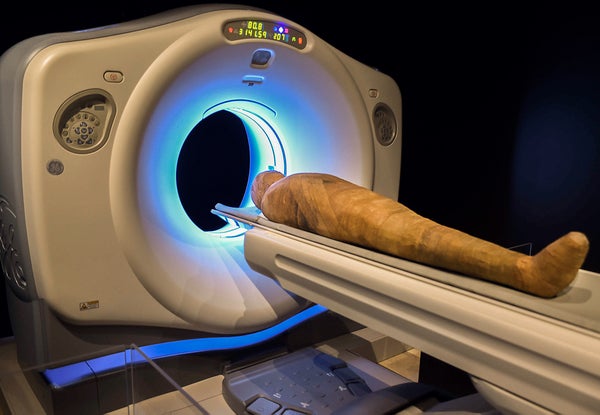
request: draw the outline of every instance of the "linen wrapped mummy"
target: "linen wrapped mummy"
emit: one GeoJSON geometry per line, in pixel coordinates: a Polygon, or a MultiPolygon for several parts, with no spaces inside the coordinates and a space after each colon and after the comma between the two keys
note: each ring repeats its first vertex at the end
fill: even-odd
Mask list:
{"type": "Polygon", "coordinates": [[[497,245],[452,228],[441,225],[416,213],[398,202],[333,175],[320,173],[301,173],[285,176],[277,171],[265,171],[258,174],[253,181],[251,189],[252,200],[267,219],[335,239],[435,267],[442,268],[507,286],[534,295],[547,298],[554,297],[568,286],[576,276],[588,253],[589,243],[584,233],[572,231],[554,241],[533,257],[497,245]]]}

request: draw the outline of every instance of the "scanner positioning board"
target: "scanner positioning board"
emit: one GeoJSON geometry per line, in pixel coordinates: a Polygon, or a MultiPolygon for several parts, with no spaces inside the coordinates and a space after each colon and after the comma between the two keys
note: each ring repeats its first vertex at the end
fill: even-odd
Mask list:
{"type": "Polygon", "coordinates": [[[217,205],[214,212],[246,224],[244,255],[251,268],[275,279],[286,289],[369,327],[404,342],[469,373],[476,388],[494,406],[509,413],[565,413],[594,414],[600,405],[600,354],[600,275],[581,269],[572,285],[562,294],[552,299],[538,298],[509,288],[390,256],[269,221],[256,209],[240,209],[217,205]]]}

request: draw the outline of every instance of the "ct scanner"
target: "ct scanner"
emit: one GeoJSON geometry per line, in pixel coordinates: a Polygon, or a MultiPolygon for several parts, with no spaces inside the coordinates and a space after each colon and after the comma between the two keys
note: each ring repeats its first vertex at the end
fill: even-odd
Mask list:
{"type": "MultiPolygon", "coordinates": [[[[252,335],[256,344],[326,310],[323,305],[350,319],[390,333],[471,372],[481,392],[506,413],[519,413],[518,408],[535,408],[536,413],[554,413],[576,406],[582,415],[600,407],[600,361],[596,352],[600,343],[597,286],[591,273],[582,271],[575,292],[583,296],[562,298],[570,304],[555,313],[535,311],[554,304],[494,297],[486,283],[479,290],[454,284],[436,270],[383,261],[381,257],[271,224],[255,212],[249,196],[249,185],[256,173],[271,168],[284,172],[317,171],[335,174],[395,199],[398,195],[401,148],[401,94],[392,78],[347,56],[300,25],[261,9],[237,5],[216,4],[180,9],[132,22],[85,31],[44,35],[25,40],[7,51],[0,61],[1,94],[0,189],[0,226],[2,269],[6,281],[13,328],[22,366],[46,368],[49,379],[58,361],[68,366],[82,356],[120,344],[159,345],[203,338],[209,350],[211,341],[232,340],[225,348],[244,347],[252,335]],[[529,360],[531,344],[545,340],[537,330],[541,322],[569,334],[582,350],[575,362],[559,365],[557,356],[536,350],[534,354],[540,365],[527,369],[531,376],[523,380],[523,369],[503,372],[492,365],[507,362],[512,352],[529,360]],[[481,313],[516,316],[536,328],[528,334],[504,334],[521,339],[500,344],[486,334],[485,340],[473,345],[466,338],[487,332],[481,324],[481,313]],[[548,370],[555,366],[571,378],[545,389],[548,370]],[[477,304],[472,315],[448,306],[449,300],[477,304]],[[221,118],[235,125],[231,129],[201,127],[221,118]],[[497,347],[507,356],[486,366],[483,362],[497,347]],[[565,382],[571,385],[555,402],[546,398],[565,382]],[[460,342],[447,332],[448,326],[464,332],[460,342]],[[399,291],[393,300],[382,294],[399,291]],[[580,311],[570,302],[583,304],[580,311]]],[[[177,354],[170,348],[155,357],[177,354]]]]}

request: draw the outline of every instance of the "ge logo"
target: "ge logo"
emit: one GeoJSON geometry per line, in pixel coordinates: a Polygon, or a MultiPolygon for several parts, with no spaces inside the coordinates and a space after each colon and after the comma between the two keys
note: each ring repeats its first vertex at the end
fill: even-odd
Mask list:
{"type": "Polygon", "coordinates": [[[27,285],[24,276],[24,272],[19,260],[19,256],[18,252],[13,246],[15,234],[15,230],[16,216],[10,208],[9,203],[0,197],[0,263],[2,272],[7,279],[18,287],[24,289],[27,285]]]}

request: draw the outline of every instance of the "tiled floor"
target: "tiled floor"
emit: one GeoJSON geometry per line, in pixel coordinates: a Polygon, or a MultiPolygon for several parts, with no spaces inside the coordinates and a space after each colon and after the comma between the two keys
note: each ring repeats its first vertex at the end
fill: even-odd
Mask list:
{"type": "MultiPolygon", "coordinates": [[[[409,380],[418,381],[419,352],[404,345],[365,329],[359,336],[343,337],[317,347],[322,351],[337,355],[360,370],[377,371],[372,375],[390,384],[395,384],[398,374],[409,380]],[[379,361],[379,365],[373,364],[374,359],[379,361]],[[372,354],[364,357],[363,354],[372,354]]],[[[182,388],[185,393],[175,392],[152,398],[136,404],[135,408],[131,407],[122,408],[108,413],[112,415],[195,415],[201,414],[235,415],[224,400],[221,391],[223,376],[216,376],[182,388]],[[190,402],[189,397],[196,403],[190,402]]],[[[0,415],[46,415],[26,380],[17,363],[15,345],[12,339],[0,339],[0,408],[0,415]]]]}

